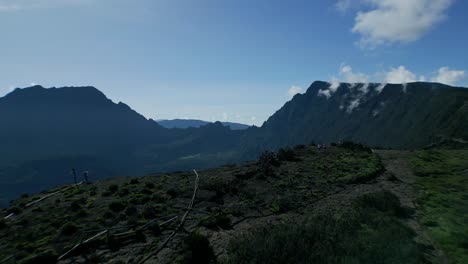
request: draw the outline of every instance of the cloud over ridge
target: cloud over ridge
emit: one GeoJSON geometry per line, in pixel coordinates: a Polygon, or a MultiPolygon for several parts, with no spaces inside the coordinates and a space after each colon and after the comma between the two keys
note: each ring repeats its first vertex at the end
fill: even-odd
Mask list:
{"type": "Polygon", "coordinates": [[[351,31],[360,35],[360,39],[357,43],[362,47],[373,48],[384,44],[413,42],[419,39],[436,25],[446,18],[446,12],[453,2],[453,0],[363,0],[366,6],[370,6],[369,10],[358,12],[355,18],[355,23],[351,31]]]}

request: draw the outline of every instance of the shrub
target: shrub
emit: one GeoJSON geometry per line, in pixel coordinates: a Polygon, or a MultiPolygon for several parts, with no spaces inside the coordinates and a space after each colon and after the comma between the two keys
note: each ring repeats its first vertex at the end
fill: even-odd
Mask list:
{"type": "Polygon", "coordinates": [[[154,207],[150,205],[145,205],[143,209],[142,214],[146,219],[154,219],[157,215],[156,216],[156,211],[154,207]]]}
{"type": "Polygon", "coordinates": [[[270,151],[264,151],[260,156],[258,162],[260,164],[268,164],[268,165],[276,167],[280,165],[274,153],[270,151]]]}
{"type": "Polygon", "coordinates": [[[211,179],[207,184],[205,188],[210,191],[214,191],[216,194],[216,199],[218,199],[225,195],[226,193],[226,187],[225,183],[222,179],[218,178],[213,178],[215,179],[211,179]]]}
{"type": "Polygon", "coordinates": [[[109,209],[113,211],[114,212],[118,212],[122,211],[126,207],[124,203],[120,201],[114,201],[109,204],[109,209]]]}
{"type": "Polygon", "coordinates": [[[160,224],[156,222],[158,221],[155,221],[151,223],[147,228],[152,234],[156,236],[161,234],[161,230],[159,225],[160,224]]]}
{"type": "Polygon", "coordinates": [[[135,206],[132,205],[128,206],[125,210],[125,214],[128,216],[135,216],[137,213],[137,208],[135,206]]]}
{"type": "Polygon", "coordinates": [[[76,216],[79,217],[84,217],[88,215],[88,214],[84,209],[80,209],[77,213],[76,216]]]}
{"type": "Polygon", "coordinates": [[[118,250],[120,246],[118,241],[117,241],[113,235],[108,233],[106,240],[107,245],[111,251],[116,251],[118,250]]]}
{"type": "Polygon", "coordinates": [[[339,216],[328,213],[315,216],[302,223],[286,223],[273,226],[263,226],[237,236],[229,242],[227,263],[269,263],[273,264],[288,263],[425,263],[423,253],[414,240],[414,233],[393,216],[372,208],[363,208],[356,206],[355,208],[340,212],[339,216]]]}
{"type": "Polygon", "coordinates": [[[7,226],[6,222],[2,219],[0,219],[0,230],[5,229],[7,226]]]}
{"type": "Polygon", "coordinates": [[[111,211],[105,211],[103,215],[104,219],[111,219],[115,217],[115,214],[111,211]]]}
{"type": "Polygon", "coordinates": [[[176,189],[172,188],[168,190],[167,191],[166,193],[172,198],[176,198],[178,193],[176,189]]]}
{"type": "Polygon", "coordinates": [[[75,234],[78,230],[78,229],[77,225],[73,222],[66,222],[61,228],[60,233],[66,236],[69,236],[75,234]]]}
{"type": "Polygon", "coordinates": [[[134,185],[139,183],[139,180],[135,178],[130,180],[130,184],[134,185]]]}
{"type": "Polygon", "coordinates": [[[57,253],[52,250],[48,250],[48,251],[42,253],[36,254],[25,259],[20,263],[27,264],[33,264],[52,263],[56,263],[59,256],[57,253]]]}
{"type": "Polygon", "coordinates": [[[379,192],[370,193],[362,195],[356,199],[357,206],[358,206],[364,209],[374,209],[382,212],[386,212],[400,217],[406,217],[412,215],[411,209],[402,207],[398,198],[396,195],[388,191],[381,191],[379,192]]]}
{"type": "Polygon", "coordinates": [[[18,207],[14,206],[15,207],[11,207],[7,209],[7,214],[12,214],[10,213],[16,214],[16,215],[21,213],[22,211],[22,209],[18,207]]]}
{"type": "Polygon", "coordinates": [[[281,148],[278,152],[276,156],[279,161],[294,161],[295,159],[295,154],[293,150],[289,148],[281,148]]]}
{"type": "Polygon", "coordinates": [[[21,196],[21,198],[28,198],[29,196],[29,194],[27,193],[23,193],[21,196]]]}
{"type": "Polygon", "coordinates": [[[208,239],[203,235],[197,232],[193,232],[185,238],[184,243],[184,252],[185,252],[182,263],[192,264],[199,263],[215,263],[216,258],[214,254],[213,250],[208,239]]]}
{"type": "Polygon", "coordinates": [[[127,188],[123,188],[117,192],[117,194],[119,197],[123,197],[128,195],[130,192],[127,188]]]}
{"type": "Polygon", "coordinates": [[[201,221],[201,225],[213,230],[217,230],[220,228],[225,230],[227,229],[231,229],[232,227],[231,220],[226,214],[219,212],[213,214],[206,218],[201,221]]]}
{"type": "Polygon", "coordinates": [[[291,210],[295,208],[295,206],[294,199],[291,197],[281,197],[272,202],[271,206],[270,204],[270,209],[271,209],[273,213],[277,214],[286,212],[291,210]]]}
{"type": "Polygon", "coordinates": [[[151,182],[146,182],[145,185],[145,187],[151,189],[155,188],[155,184],[151,182]]]}
{"type": "Polygon", "coordinates": [[[153,193],[151,197],[151,201],[153,201],[157,203],[163,203],[167,201],[167,199],[163,194],[159,193],[153,193]]]}
{"type": "Polygon", "coordinates": [[[258,170],[260,174],[260,177],[266,177],[274,175],[273,167],[279,166],[279,163],[274,153],[269,151],[265,151],[260,155],[257,165],[258,163],[258,170]]]}
{"type": "Polygon", "coordinates": [[[108,191],[112,194],[116,192],[117,190],[118,192],[119,187],[117,186],[119,185],[113,184],[108,187],[108,191]]]}
{"type": "Polygon", "coordinates": [[[127,221],[127,225],[134,227],[136,227],[138,225],[138,221],[136,217],[134,216],[130,216],[132,217],[128,217],[127,221]]]}
{"type": "Polygon", "coordinates": [[[355,151],[365,151],[369,153],[372,153],[372,150],[368,147],[358,143],[355,143],[351,141],[343,141],[339,146],[343,148],[355,151]]]}
{"type": "Polygon", "coordinates": [[[74,200],[70,205],[70,207],[69,207],[71,211],[75,211],[75,212],[81,209],[82,208],[80,203],[78,201],[74,200]]]}

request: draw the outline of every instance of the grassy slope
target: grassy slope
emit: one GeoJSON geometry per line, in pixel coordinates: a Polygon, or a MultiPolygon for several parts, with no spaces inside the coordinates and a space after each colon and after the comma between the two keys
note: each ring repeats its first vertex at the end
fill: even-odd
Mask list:
{"type": "Polygon", "coordinates": [[[423,214],[421,221],[427,228],[431,236],[437,241],[440,246],[453,261],[457,263],[468,263],[468,155],[468,148],[460,149],[441,148],[414,152],[410,160],[417,178],[416,182],[418,186],[422,191],[418,198],[418,202],[422,206],[423,214]]]}
{"type": "MultiPolygon", "coordinates": [[[[358,184],[371,180],[381,172],[382,168],[379,158],[368,150],[353,146],[318,150],[314,147],[301,147],[284,152],[278,162],[271,153],[256,163],[226,166],[201,172],[200,188],[195,206],[185,227],[193,234],[180,233],[159,257],[158,262],[167,263],[193,261],[211,256],[213,250],[227,261],[243,255],[233,249],[226,251],[230,242],[235,244],[232,234],[242,234],[265,226],[272,227],[272,236],[286,222],[301,223],[293,233],[313,231],[312,235],[295,238],[317,239],[319,248],[337,257],[334,262],[372,261],[377,255],[382,263],[417,262],[421,257],[411,231],[402,224],[399,203],[393,196],[377,191],[367,198],[359,196],[366,193],[365,189],[380,188],[378,184],[358,184]],[[356,194],[334,199],[334,203],[325,202],[321,206],[323,214],[317,214],[314,205],[338,193],[351,191],[356,194]],[[328,223],[335,223],[328,229],[321,230],[328,223]],[[204,250],[193,250],[200,245],[205,245],[204,250]],[[336,203],[346,205],[340,214],[340,208],[336,203]],[[317,220],[324,225],[312,226],[317,220]],[[208,252],[200,257],[197,252],[208,252]]],[[[137,178],[121,177],[72,188],[25,210],[24,204],[45,194],[18,199],[10,210],[23,210],[17,216],[0,224],[0,260],[13,254],[21,261],[37,258],[45,253],[53,259],[81,240],[96,233],[88,230],[131,225],[137,227],[146,224],[150,219],[182,214],[190,198],[194,175],[190,171],[165,175],[153,175],[137,178]]],[[[74,260],[104,262],[114,259],[125,261],[136,261],[155,249],[168,234],[173,226],[169,225],[160,233],[146,229],[141,235],[121,241],[103,237],[97,244],[82,251],[74,260]]],[[[111,233],[127,231],[132,228],[125,228],[111,233]]],[[[239,238],[237,245],[247,245],[239,238]]],[[[265,252],[272,249],[265,246],[265,252]]]]}

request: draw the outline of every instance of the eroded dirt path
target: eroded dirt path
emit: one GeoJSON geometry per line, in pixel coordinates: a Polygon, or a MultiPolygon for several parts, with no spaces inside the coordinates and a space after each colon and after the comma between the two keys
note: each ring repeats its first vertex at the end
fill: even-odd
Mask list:
{"type": "Polygon", "coordinates": [[[417,201],[417,196],[418,190],[416,184],[416,177],[412,171],[408,160],[411,154],[409,151],[385,150],[376,150],[376,152],[381,158],[386,170],[378,180],[384,189],[391,191],[399,198],[403,206],[405,206],[415,211],[415,213],[412,217],[407,219],[407,225],[415,231],[416,235],[416,241],[424,246],[427,259],[434,263],[451,263],[448,258],[433,239],[432,240],[424,228],[419,222],[420,216],[422,213],[419,209],[417,201]]]}

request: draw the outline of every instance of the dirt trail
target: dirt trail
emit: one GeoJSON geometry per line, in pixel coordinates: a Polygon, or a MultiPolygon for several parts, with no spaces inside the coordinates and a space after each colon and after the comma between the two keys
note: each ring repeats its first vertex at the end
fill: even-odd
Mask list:
{"type": "Polygon", "coordinates": [[[408,159],[411,153],[408,151],[386,150],[376,150],[376,152],[381,158],[386,170],[378,179],[381,183],[383,188],[392,192],[399,198],[403,206],[413,209],[415,212],[414,216],[408,219],[407,222],[408,226],[414,230],[416,234],[416,241],[421,244],[424,245],[426,257],[433,263],[452,263],[440,248],[435,241],[432,240],[425,229],[418,221],[422,213],[419,209],[417,202],[417,198],[416,177],[411,170],[408,159]]]}

